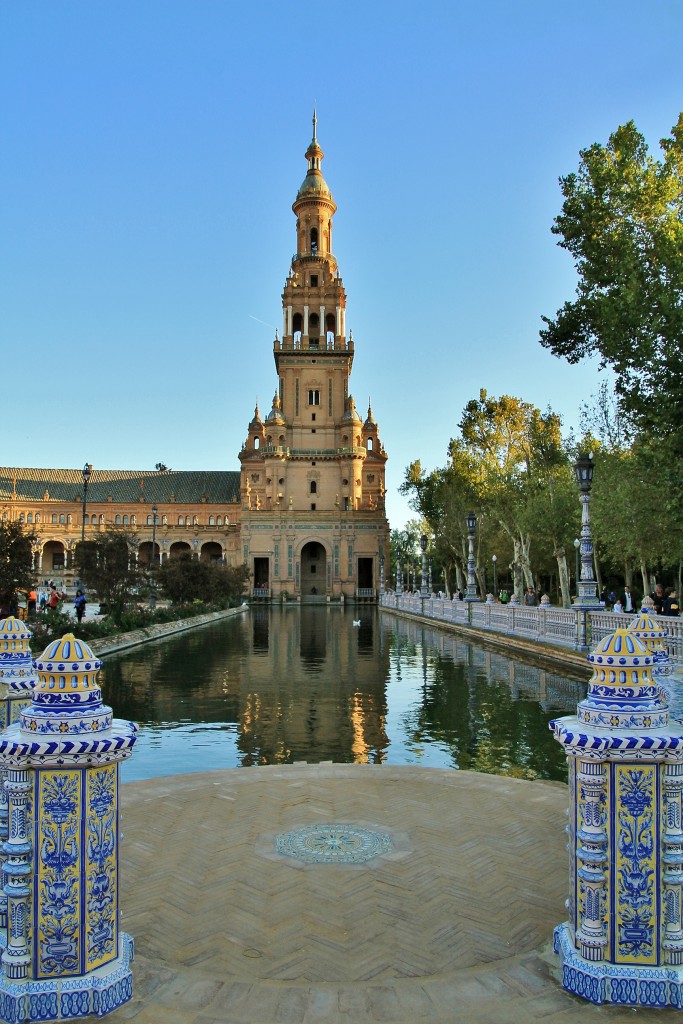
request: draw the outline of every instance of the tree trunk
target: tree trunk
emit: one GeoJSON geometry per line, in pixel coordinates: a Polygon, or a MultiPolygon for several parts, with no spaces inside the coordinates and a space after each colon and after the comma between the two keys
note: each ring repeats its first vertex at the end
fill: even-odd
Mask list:
{"type": "Polygon", "coordinates": [[[624,568],[625,586],[632,590],[633,580],[633,570],[631,564],[627,559],[624,564],[624,568]]]}
{"type": "Polygon", "coordinates": [[[558,569],[558,578],[562,601],[562,606],[568,609],[571,605],[569,575],[567,564],[566,555],[564,548],[557,548],[554,553],[557,561],[558,569]]]}
{"type": "Polygon", "coordinates": [[[643,597],[647,596],[650,592],[649,580],[647,568],[645,562],[641,560],[640,567],[642,581],[643,587],[643,597]]]}
{"type": "Polygon", "coordinates": [[[527,587],[534,587],[534,582],[530,562],[530,551],[531,539],[529,535],[525,537],[520,537],[520,558],[525,582],[527,587]]]}
{"type": "Polygon", "coordinates": [[[483,568],[479,566],[475,566],[475,576],[479,586],[479,593],[483,601],[486,599],[486,581],[485,572],[483,568]]]}
{"type": "Polygon", "coordinates": [[[522,603],[523,599],[524,585],[524,576],[521,551],[521,542],[516,538],[513,539],[514,549],[514,560],[510,567],[513,574],[513,583],[514,593],[518,601],[522,603]]]}

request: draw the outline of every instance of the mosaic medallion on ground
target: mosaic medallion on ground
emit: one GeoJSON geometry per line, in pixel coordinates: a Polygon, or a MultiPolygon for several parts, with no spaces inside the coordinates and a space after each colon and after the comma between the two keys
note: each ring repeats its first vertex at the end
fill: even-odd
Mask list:
{"type": "Polygon", "coordinates": [[[388,854],[394,850],[389,834],[349,824],[338,824],[334,823],[308,826],[274,836],[274,845],[276,853],[310,864],[354,864],[366,862],[374,858],[388,854]]]}

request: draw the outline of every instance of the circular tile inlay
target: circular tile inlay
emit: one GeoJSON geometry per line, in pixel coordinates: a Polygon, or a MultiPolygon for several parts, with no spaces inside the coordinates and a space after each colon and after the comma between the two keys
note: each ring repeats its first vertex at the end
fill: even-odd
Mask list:
{"type": "Polygon", "coordinates": [[[275,851],[281,855],[291,857],[306,863],[361,863],[376,857],[390,853],[393,849],[391,839],[387,834],[350,824],[321,824],[301,828],[275,836],[275,851]]]}

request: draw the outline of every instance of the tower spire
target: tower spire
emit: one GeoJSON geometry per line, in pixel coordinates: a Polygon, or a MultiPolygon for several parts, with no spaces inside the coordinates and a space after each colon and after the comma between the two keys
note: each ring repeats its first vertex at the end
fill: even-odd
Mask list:
{"type": "Polygon", "coordinates": [[[312,140],[313,144],[317,144],[317,114],[316,105],[314,101],[314,109],[312,121],[313,127],[313,136],[312,140]]]}

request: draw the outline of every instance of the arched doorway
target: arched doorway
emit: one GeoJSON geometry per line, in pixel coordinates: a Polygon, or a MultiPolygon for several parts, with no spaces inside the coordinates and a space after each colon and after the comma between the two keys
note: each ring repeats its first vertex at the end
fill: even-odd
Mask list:
{"type": "Polygon", "coordinates": [[[175,558],[184,555],[191,555],[192,551],[191,546],[185,542],[174,542],[170,548],[170,558],[175,558]]]}
{"type": "Polygon", "coordinates": [[[301,596],[326,595],[326,552],[324,546],[318,542],[314,541],[304,545],[301,554],[301,596]]]}
{"type": "Polygon", "coordinates": [[[63,571],[66,567],[66,556],[65,547],[63,543],[59,541],[49,541],[43,546],[42,561],[42,571],[47,573],[63,571]]]}
{"type": "Polygon", "coordinates": [[[140,544],[138,551],[139,564],[143,565],[151,566],[152,564],[158,566],[160,561],[160,548],[158,543],[155,543],[154,548],[154,557],[152,554],[152,543],[145,541],[140,544]]]}
{"type": "Polygon", "coordinates": [[[221,563],[223,560],[223,552],[220,544],[216,542],[207,542],[202,545],[200,556],[201,561],[206,562],[221,563]]]}

